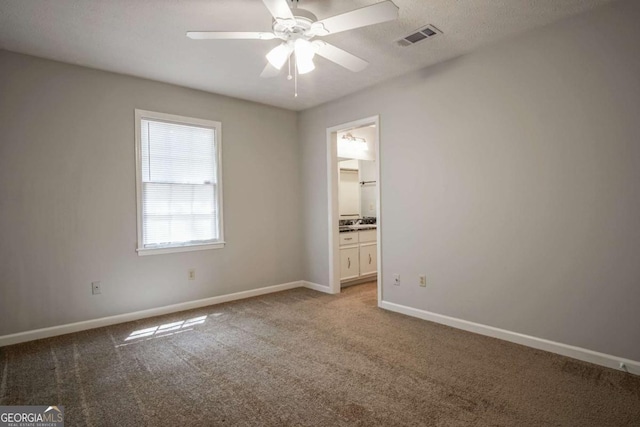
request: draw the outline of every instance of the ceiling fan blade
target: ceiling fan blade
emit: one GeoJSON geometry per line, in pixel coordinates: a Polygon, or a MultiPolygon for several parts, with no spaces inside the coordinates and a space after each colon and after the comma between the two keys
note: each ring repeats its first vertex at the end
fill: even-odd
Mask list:
{"type": "Polygon", "coordinates": [[[268,32],[230,32],[208,31],[190,31],[186,33],[187,37],[194,39],[249,39],[270,40],[276,38],[275,34],[268,32]]]}
{"type": "Polygon", "coordinates": [[[272,78],[278,76],[280,73],[282,71],[274,67],[269,63],[267,63],[267,64],[262,72],[260,76],[262,78],[272,78]]]}
{"type": "Polygon", "coordinates": [[[351,71],[356,72],[364,70],[369,64],[368,62],[344,50],[323,41],[313,41],[314,45],[317,46],[317,54],[351,71]]]}
{"type": "Polygon", "coordinates": [[[376,4],[358,9],[318,21],[318,23],[323,25],[326,30],[331,34],[388,21],[393,20],[398,18],[398,7],[392,1],[388,0],[376,4]]]}
{"type": "Polygon", "coordinates": [[[265,5],[273,17],[277,20],[279,19],[294,20],[294,16],[289,6],[289,0],[263,0],[265,5]]]}

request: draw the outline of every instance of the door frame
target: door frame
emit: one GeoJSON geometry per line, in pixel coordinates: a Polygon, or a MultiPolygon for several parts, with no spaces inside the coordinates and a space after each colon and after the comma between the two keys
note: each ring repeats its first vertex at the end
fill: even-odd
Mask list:
{"type": "Polygon", "coordinates": [[[376,170],[376,198],[377,225],[376,229],[377,243],[377,263],[378,267],[377,282],[377,291],[378,307],[382,300],[382,250],[381,227],[382,223],[381,206],[381,160],[380,149],[381,143],[380,116],[376,115],[326,128],[327,141],[327,175],[328,197],[328,221],[329,231],[328,235],[329,263],[329,282],[330,293],[337,294],[341,292],[340,279],[339,227],[339,216],[338,193],[339,173],[337,155],[337,133],[343,131],[374,124],[376,129],[376,140],[375,144],[377,165],[376,170]]]}

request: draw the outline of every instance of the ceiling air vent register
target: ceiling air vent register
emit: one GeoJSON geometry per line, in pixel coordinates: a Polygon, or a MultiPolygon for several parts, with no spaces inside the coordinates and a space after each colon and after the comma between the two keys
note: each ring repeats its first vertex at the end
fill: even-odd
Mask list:
{"type": "Polygon", "coordinates": [[[432,25],[428,25],[396,41],[399,46],[406,47],[416,44],[425,40],[430,39],[443,32],[438,29],[432,25]]]}

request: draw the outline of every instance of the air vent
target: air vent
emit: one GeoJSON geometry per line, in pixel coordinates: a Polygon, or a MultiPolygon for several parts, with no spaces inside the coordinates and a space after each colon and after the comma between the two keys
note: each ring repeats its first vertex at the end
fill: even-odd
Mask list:
{"type": "Polygon", "coordinates": [[[405,47],[410,46],[423,41],[434,37],[439,34],[443,33],[433,25],[428,25],[396,41],[399,46],[405,47]]]}

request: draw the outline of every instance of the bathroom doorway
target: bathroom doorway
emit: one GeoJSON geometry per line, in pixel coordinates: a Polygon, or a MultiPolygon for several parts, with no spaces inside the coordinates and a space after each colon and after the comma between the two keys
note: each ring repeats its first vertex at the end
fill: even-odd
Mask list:
{"type": "Polygon", "coordinates": [[[378,305],[382,299],[381,227],[380,154],[380,139],[379,116],[374,116],[327,128],[327,147],[329,218],[329,246],[330,287],[331,293],[339,293],[342,288],[350,285],[376,281],[378,305]]]}

